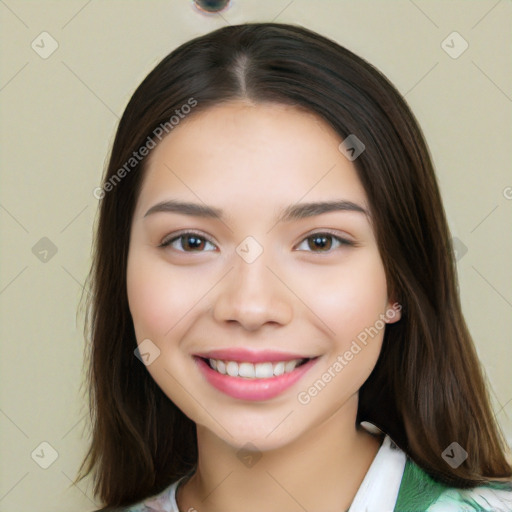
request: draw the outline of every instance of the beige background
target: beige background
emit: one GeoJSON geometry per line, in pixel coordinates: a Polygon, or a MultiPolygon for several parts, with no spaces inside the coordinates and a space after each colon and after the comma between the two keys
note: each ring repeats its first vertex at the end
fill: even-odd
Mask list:
{"type": "MultiPolygon", "coordinates": [[[[98,203],[91,193],[99,182],[118,119],[134,89],[158,61],[183,41],[218,27],[249,21],[275,21],[301,24],[334,39],[379,67],[406,97],[421,124],[433,154],[452,231],[460,247],[458,267],[463,308],[491,384],[494,411],[512,445],[512,383],[509,375],[512,359],[512,264],[511,217],[512,201],[512,141],[511,1],[378,1],[234,0],[231,7],[220,16],[197,13],[190,1],[37,1],[1,0],[0,5],[2,40],[2,59],[0,80],[2,185],[0,195],[1,250],[0,291],[2,355],[0,359],[0,511],[86,512],[96,508],[89,481],[74,487],[71,483],[87,445],[86,404],[80,392],[83,345],[81,316],[76,320],[76,308],[89,266],[92,229],[98,203]],[[467,50],[454,60],[440,45],[455,30],[470,44],[467,50]],[[52,49],[49,36],[39,36],[46,30],[59,46],[47,59],[39,55],[52,49]],[[58,251],[45,253],[50,243],[40,238],[47,237],[58,251]]],[[[452,53],[462,48],[463,40],[451,37],[447,41],[452,53]]]]}

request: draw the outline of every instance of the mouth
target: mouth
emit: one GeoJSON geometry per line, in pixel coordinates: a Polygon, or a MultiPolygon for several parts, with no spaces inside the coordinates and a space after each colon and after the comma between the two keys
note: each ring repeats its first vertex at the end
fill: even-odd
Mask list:
{"type": "Polygon", "coordinates": [[[290,360],[273,362],[270,361],[257,363],[245,362],[241,362],[210,358],[201,358],[212,370],[222,375],[227,375],[231,377],[239,377],[247,379],[266,379],[276,377],[293,372],[297,368],[305,364],[313,358],[294,359],[290,360]]]}
{"type": "Polygon", "coordinates": [[[269,400],[283,393],[299,381],[316,363],[319,357],[297,357],[271,361],[251,362],[200,356],[196,355],[193,359],[209,385],[226,395],[243,401],[262,401],[269,400]]]}

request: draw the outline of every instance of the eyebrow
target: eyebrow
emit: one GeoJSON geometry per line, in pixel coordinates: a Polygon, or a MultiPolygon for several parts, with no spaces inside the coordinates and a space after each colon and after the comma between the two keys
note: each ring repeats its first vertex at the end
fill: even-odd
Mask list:
{"type": "MultiPolygon", "coordinates": [[[[358,212],[368,216],[368,211],[361,206],[351,201],[343,200],[337,200],[335,201],[300,203],[294,204],[287,207],[281,212],[275,222],[288,222],[294,220],[298,220],[330,212],[341,211],[358,212]]],[[[145,213],[144,218],[152,214],[162,212],[175,213],[206,218],[212,218],[220,220],[224,220],[224,213],[221,209],[203,204],[179,201],[177,200],[168,200],[157,203],[153,206],[145,213]]]]}

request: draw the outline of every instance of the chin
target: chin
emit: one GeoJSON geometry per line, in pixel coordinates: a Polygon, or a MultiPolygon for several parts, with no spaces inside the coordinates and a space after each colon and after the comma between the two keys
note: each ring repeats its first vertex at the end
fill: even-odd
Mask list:
{"type": "MultiPolygon", "coordinates": [[[[262,422],[260,417],[260,425],[255,425],[247,416],[240,422],[230,419],[230,421],[219,419],[220,424],[211,425],[209,421],[207,425],[202,424],[202,428],[207,430],[227,444],[237,450],[249,450],[254,449],[260,451],[266,451],[275,450],[285,446],[301,436],[301,432],[296,432],[292,425],[284,429],[284,424],[280,424],[283,420],[283,416],[275,421],[262,422]],[[222,427],[223,424],[229,425],[227,432],[222,427]]],[[[302,424],[302,430],[306,426],[302,424]]]]}

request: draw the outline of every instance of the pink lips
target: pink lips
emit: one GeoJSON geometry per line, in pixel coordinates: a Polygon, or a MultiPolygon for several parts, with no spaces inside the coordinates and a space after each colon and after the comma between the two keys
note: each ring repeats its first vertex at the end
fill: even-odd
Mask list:
{"type": "Polygon", "coordinates": [[[295,368],[292,372],[269,378],[259,379],[253,379],[224,375],[212,369],[203,358],[209,358],[232,361],[253,363],[287,361],[295,359],[307,359],[305,356],[272,351],[262,352],[254,352],[243,349],[230,350],[213,351],[195,356],[194,359],[200,370],[211,385],[220,391],[234,398],[243,400],[256,401],[268,400],[277,396],[297,382],[316,362],[316,358],[311,359],[304,364],[295,368]]]}

